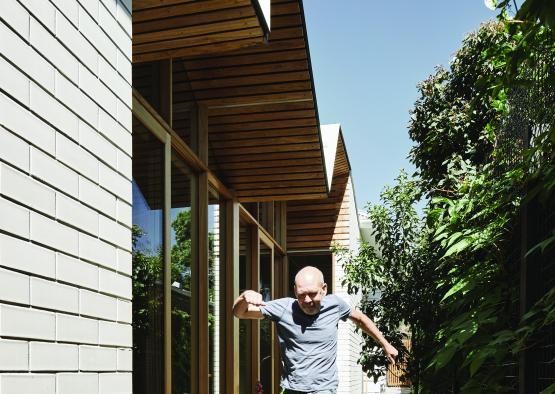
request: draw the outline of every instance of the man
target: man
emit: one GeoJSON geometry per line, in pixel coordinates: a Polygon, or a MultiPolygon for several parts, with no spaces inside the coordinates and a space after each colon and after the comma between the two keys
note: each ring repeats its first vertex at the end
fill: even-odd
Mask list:
{"type": "Polygon", "coordinates": [[[265,303],[261,294],[251,290],[244,291],[235,301],[233,311],[236,317],[246,319],[257,319],[268,318],[276,323],[280,346],[281,359],[283,364],[281,384],[284,393],[291,394],[309,393],[314,394],[335,394],[338,383],[336,360],[337,352],[337,324],[340,319],[344,321],[348,318],[381,345],[389,361],[394,364],[398,352],[383,336],[371,320],[361,312],[352,308],[340,298],[334,295],[327,295],[327,287],[321,271],[314,267],[309,266],[300,270],[295,277],[294,291],[296,298],[283,298],[265,303]]]}

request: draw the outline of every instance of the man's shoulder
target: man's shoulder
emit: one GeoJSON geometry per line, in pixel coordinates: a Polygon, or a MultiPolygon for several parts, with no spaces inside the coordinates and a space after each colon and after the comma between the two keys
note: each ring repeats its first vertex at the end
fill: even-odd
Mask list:
{"type": "Polygon", "coordinates": [[[272,316],[274,317],[283,315],[284,312],[291,309],[290,307],[294,300],[293,298],[289,297],[283,297],[285,298],[280,298],[264,302],[267,305],[260,307],[260,308],[264,315],[268,316],[272,316]]]}

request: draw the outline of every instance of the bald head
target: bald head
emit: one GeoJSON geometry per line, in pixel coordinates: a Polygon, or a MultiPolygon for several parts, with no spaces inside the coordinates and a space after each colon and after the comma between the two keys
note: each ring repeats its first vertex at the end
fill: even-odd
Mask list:
{"type": "Polygon", "coordinates": [[[297,287],[310,285],[317,286],[322,286],[324,283],[324,277],[322,272],[318,269],[314,267],[310,266],[306,266],[297,273],[295,277],[295,284],[297,287]]]}
{"type": "Polygon", "coordinates": [[[327,292],[327,286],[324,282],[324,278],[322,272],[318,269],[311,266],[307,266],[300,270],[295,277],[295,283],[294,290],[298,303],[298,304],[302,311],[309,315],[314,315],[320,312],[321,301],[327,292]]]}

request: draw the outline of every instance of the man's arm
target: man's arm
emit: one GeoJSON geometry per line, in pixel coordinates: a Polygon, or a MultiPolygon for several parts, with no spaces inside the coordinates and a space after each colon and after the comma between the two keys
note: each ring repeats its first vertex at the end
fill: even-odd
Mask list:
{"type": "Polygon", "coordinates": [[[265,317],[260,310],[260,306],[264,306],[265,304],[263,301],[262,295],[252,290],[245,290],[235,301],[233,307],[233,312],[236,317],[242,319],[261,319],[265,317]]]}
{"type": "Polygon", "coordinates": [[[349,318],[352,321],[361,329],[367,334],[369,335],[377,342],[381,345],[390,363],[395,364],[395,359],[398,355],[398,351],[385,339],[379,330],[369,317],[368,317],[360,311],[354,308],[349,318]]]}

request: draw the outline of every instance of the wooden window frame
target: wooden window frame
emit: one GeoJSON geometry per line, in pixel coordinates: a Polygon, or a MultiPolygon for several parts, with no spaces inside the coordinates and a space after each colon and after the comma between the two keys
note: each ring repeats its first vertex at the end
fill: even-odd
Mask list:
{"type": "MultiPolygon", "coordinates": [[[[136,119],[164,144],[164,282],[164,393],[171,394],[171,352],[171,156],[173,150],[193,171],[191,211],[192,210],[193,261],[200,262],[191,266],[193,276],[200,280],[193,280],[192,325],[191,393],[208,394],[209,387],[208,272],[208,199],[209,187],[217,192],[220,198],[221,237],[220,270],[221,297],[220,302],[220,325],[218,335],[226,340],[220,342],[220,393],[239,393],[239,325],[232,313],[232,305],[239,292],[239,222],[244,221],[251,229],[250,252],[250,286],[258,289],[260,241],[272,250],[272,298],[284,295],[287,261],[285,248],[238,202],[233,192],[228,189],[207,166],[207,125],[200,126],[207,116],[203,108],[193,107],[191,111],[196,111],[196,128],[202,132],[192,138],[193,148],[189,147],[167,122],[134,88],[132,113],[136,119]],[[276,264],[276,255],[282,263],[276,264]]],[[[251,328],[251,355],[250,372],[252,388],[259,379],[259,321],[253,321],[251,328]]],[[[272,330],[273,346],[272,386],[276,393],[279,387],[279,350],[274,326],[272,330]]],[[[278,238],[284,238],[281,233],[278,238]]]]}

